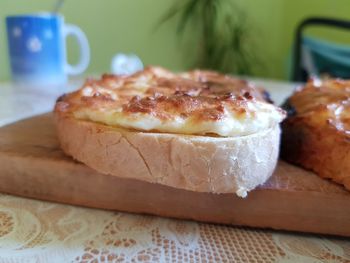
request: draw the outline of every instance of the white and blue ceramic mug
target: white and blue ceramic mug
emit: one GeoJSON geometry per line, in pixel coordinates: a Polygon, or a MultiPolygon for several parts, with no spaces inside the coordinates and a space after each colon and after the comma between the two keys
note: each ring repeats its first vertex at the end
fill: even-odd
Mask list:
{"type": "Polygon", "coordinates": [[[12,79],[17,83],[40,85],[43,84],[64,84],[67,80],[67,75],[74,75],[82,73],[88,66],[90,59],[90,51],[88,42],[86,37],[80,28],[74,25],[65,24],[63,16],[56,14],[44,13],[8,16],[6,19],[7,31],[9,54],[9,58],[11,67],[12,79]],[[75,65],[68,64],[66,53],[66,39],[69,35],[75,37],[80,47],[80,61],[75,65]]]}

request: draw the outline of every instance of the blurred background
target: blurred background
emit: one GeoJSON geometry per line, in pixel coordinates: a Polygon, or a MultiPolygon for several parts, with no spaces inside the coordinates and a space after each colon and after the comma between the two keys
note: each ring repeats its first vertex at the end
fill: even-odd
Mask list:
{"type": "MultiPolygon", "coordinates": [[[[78,25],[86,34],[90,44],[91,52],[91,62],[85,74],[97,74],[110,71],[111,57],[117,53],[135,53],[141,58],[145,65],[150,64],[160,65],[175,70],[185,70],[195,66],[216,67],[220,70],[237,74],[251,75],[264,78],[285,79],[290,78],[291,56],[295,29],[304,18],[312,16],[319,16],[346,19],[350,17],[350,0],[219,0],[228,2],[229,8],[225,8],[225,2],[222,7],[207,9],[203,19],[194,9],[186,9],[175,0],[65,0],[60,10],[65,17],[66,23],[72,23],[78,25]],[[215,32],[232,22],[236,29],[233,43],[242,49],[242,53],[225,55],[225,53],[212,55],[210,50],[221,44],[222,49],[233,48],[222,45],[230,37],[232,32],[215,32]],[[211,25],[216,23],[210,23],[211,19],[219,21],[216,28],[206,28],[203,35],[203,24],[207,21],[211,25]],[[228,61],[226,65],[216,64],[215,59],[227,56],[228,61]],[[231,66],[232,61],[243,61],[242,67],[231,66]],[[211,44],[203,49],[203,42],[211,44]],[[248,65],[244,64],[248,58],[248,65]]],[[[28,13],[42,11],[51,11],[56,2],[51,0],[0,0],[0,15],[3,23],[7,15],[28,13]]],[[[350,45],[350,32],[336,29],[320,28],[310,28],[307,32],[312,36],[335,40],[340,43],[350,45]]],[[[10,78],[5,27],[2,22],[0,42],[0,80],[6,80],[10,78]]],[[[78,49],[74,41],[68,40],[68,50],[70,62],[74,63],[78,58],[78,49]]]]}

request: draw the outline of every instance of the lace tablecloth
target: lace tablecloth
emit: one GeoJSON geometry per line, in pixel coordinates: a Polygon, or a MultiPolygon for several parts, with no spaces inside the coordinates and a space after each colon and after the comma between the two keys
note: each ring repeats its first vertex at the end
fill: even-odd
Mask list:
{"type": "Polygon", "coordinates": [[[0,262],[174,262],[350,262],[350,241],[343,238],[328,238],[314,235],[296,234],[208,224],[123,213],[117,213],[38,201],[5,195],[0,195],[0,262]]]}
{"type": "MultiPolygon", "coordinates": [[[[32,200],[23,198],[0,194],[0,263],[33,262],[169,262],[350,262],[350,239],[262,230],[224,226],[169,219],[150,216],[111,212],[32,200]]],[[[57,94],[54,92],[46,93],[13,87],[9,85],[0,84],[0,126],[18,119],[50,110],[57,94]]],[[[258,81],[272,92],[272,97],[279,104],[293,88],[290,84],[275,82],[258,81]]]]}

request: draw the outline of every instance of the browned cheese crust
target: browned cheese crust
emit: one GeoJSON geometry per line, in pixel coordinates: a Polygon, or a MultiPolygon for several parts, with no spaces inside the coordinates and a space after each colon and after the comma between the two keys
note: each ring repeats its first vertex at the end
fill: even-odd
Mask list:
{"type": "Polygon", "coordinates": [[[308,169],[312,170],[322,177],[331,179],[338,183],[343,185],[350,190],[350,81],[340,80],[328,80],[318,84],[310,80],[305,86],[296,91],[289,99],[285,105],[289,112],[288,117],[282,124],[283,133],[282,138],[282,149],[281,154],[284,159],[308,169]]]}
{"type": "Polygon", "coordinates": [[[185,117],[190,115],[199,122],[208,120],[212,121],[219,120],[224,116],[224,106],[226,106],[238,116],[244,118],[244,114],[249,111],[246,101],[265,101],[265,95],[264,91],[252,85],[245,80],[236,78],[210,71],[205,71],[195,70],[187,73],[175,74],[162,68],[156,67],[149,67],[144,70],[130,76],[103,75],[101,79],[97,80],[91,79],[86,81],[81,89],[77,91],[61,97],[56,106],[56,111],[63,111],[67,114],[82,108],[101,109],[101,108],[110,109],[121,107],[124,114],[141,113],[146,113],[163,120],[167,120],[172,119],[177,116],[185,117]],[[89,95],[84,95],[83,87],[88,87],[92,89],[89,95]],[[147,84],[146,90],[139,89],[139,85],[147,84]]]}

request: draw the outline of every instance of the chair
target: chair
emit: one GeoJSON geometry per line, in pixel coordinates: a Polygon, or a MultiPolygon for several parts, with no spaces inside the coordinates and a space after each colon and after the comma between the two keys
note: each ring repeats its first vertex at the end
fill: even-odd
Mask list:
{"type": "Polygon", "coordinates": [[[314,17],[313,18],[309,18],[301,22],[296,31],[294,47],[294,59],[292,75],[292,81],[305,81],[310,77],[319,77],[321,74],[326,73],[334,77],[350,78],[350,46],[337,44],[315,38],[307,37],[303,36],[303,32],[307,26],[323,26],[347,29],[350,29],[350,21],[337,19],[314,17]]]}

